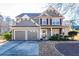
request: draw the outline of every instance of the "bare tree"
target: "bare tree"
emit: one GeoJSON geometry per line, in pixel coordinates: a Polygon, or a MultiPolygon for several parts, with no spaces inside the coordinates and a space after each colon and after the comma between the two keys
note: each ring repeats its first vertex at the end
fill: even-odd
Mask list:
{"type": "Polygon", "coordinates": [[[79,5],[76,3],[48,3],[48,7],[50,5],[54,7],[55,8],[60,11],[60,13],[61,11],[63,15],[67,13],[69,11],[71,11],[71,13],[74,12],[78,12],[79,10],[76,8],[79,8],[79,5]],[[62,11],[63,11],[64,12],[62,12],[62,11]]]}
{"type": "Polygon", "coordinates": [[[48,6],[50,6],[50,5],[58,10],[61,14],[65,16],[66,15],[70,18],[69,22],[71,23],[71,27],[78,24],[75,23],[75,22],[78,17],[79,13],[79,4],[77,3],[48,3],[47,7],[48,6]]]}

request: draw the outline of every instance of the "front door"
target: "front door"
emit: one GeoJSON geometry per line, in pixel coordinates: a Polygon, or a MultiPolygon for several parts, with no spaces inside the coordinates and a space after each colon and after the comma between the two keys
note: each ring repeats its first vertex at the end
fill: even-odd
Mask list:
{"type": "Polygon", "coordinates": [[[42,31],[42,36],[43,40],[46,40],[47,38],[47,29],[42,29],[41,33],[42,31]]]}

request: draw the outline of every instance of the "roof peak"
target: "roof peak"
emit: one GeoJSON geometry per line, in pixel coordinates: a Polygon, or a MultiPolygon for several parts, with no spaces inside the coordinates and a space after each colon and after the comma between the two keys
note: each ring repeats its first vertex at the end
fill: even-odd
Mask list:
{"type": "Polygon", "coordinates": [[[49,4],[48,9],[56,9],[51,5],[50,6],[49,4]]]}
{"type": "Polygon", "coordinates": [[[23,17],[25,15],[29,15],[27,16],[31,17],[34,16],[32,17],[37,16],[42,13],[22,13],[19,15],[15,17],[23,17]]]}

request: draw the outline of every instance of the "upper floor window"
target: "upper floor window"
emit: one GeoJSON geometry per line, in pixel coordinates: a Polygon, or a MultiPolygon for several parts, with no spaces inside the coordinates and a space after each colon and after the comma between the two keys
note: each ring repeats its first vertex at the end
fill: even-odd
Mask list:
{"type": "Polygon", "coordinates": [[[47,25],[47,19],[43,18],[42,21],[42,25],[47,25]]]}
{"type": "Polygon", "coordinates": [[[47,25],[48,23],[48,19],[44,18],[41,18],[40,20],[40,24],[43,25],[47,25]]]}
{"type": "Polygon", "coordinates": [[[52,19],[52,25],[60,25],[60,20],[58,19],[52,19]]]}

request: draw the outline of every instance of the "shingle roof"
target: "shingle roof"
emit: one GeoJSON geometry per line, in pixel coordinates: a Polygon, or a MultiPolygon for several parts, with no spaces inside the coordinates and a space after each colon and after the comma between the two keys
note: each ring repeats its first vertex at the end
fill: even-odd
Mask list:
{"type": "Polygon", "coordinates": [[[63,16],[59,14],[61,13],[59,13],[55,10],[51,11],[53,10],[46,10],[45,13],[46,13],[50,16],[56,17],[63,16]]]}
{"type": "Polygon", "coordinates": [[[39,25],[37,25],[30,20],[24,20],[26,21],[22,21],[18,23],[14,26],[12,27],[37,27],[39,25]]]}
{"type": "Polygon", "coordinates": [[[15,17],[23,17],[24,15],[28,15],[30,17],[35,17],[41,14],[42,13],[23,13],[15,17]]]}
{"type": "Polygon", "coordinates": [[[57,13],[54,11],[47,11],[47,14],[50,16],[59,16],[59,13],[57,13]]]}

